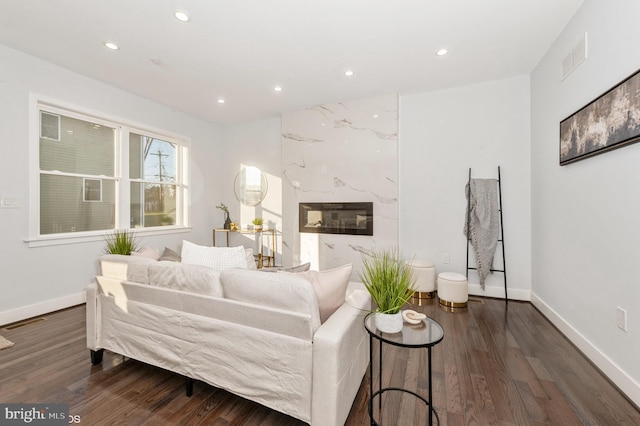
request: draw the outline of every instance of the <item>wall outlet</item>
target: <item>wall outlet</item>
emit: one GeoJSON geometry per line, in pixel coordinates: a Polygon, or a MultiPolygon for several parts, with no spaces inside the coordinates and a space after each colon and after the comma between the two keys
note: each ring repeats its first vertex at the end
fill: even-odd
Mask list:
{"type": "Polygon", "coordinates": [[[445,264],[450,264],[451,260],[451,257],[449,253],[443,253],[442,256],[442,263],[445,264]]]}
{"type": "Polygon", "coordinates": [[[16,195],[4,195],[0,197],[0,208],[19,208],[19,203],[18,196],[16,195]]]}
{"type": "Polygon", "coordinates": [[[624,331],[627,331],[627,311],[621,307],[617,307],[616,312],[617,326],[624,331]]]}

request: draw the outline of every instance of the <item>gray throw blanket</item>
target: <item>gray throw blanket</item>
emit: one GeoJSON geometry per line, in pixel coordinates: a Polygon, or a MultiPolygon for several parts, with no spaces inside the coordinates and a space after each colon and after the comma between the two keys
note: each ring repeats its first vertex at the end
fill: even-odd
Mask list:
{"type": "Polygon", "coordinates": [[[469,192],[469,183],[465,187],[465,192],[470,213],[468,219],[470,223],[467,223],[467,217],[465,216],[464,234],[469,238],[474,249],[476,261],[476,266],[482,290],[485,286],[485,279],[490,272],[493,264],[493,260],[499,237],[500,225],[498,211],[497,179],[471,179],[469,192]]]}

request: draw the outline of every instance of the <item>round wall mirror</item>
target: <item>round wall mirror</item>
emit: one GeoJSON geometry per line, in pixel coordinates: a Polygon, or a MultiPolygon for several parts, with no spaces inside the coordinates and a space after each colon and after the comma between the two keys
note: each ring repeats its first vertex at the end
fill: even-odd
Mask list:
{"type": "Polygon", "coordinates": [[[234,186],[235,195],[242,204],[249,206],[255,206],[261,203],[265,197],[267,192],[268,186],[266,175],[259,169],[253,166],[249,166],[242,169],[236,176],[234,186]]]}

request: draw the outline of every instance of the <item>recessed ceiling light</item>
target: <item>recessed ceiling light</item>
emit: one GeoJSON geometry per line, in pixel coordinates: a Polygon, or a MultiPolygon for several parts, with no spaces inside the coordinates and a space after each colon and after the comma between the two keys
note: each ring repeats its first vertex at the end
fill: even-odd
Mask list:
{"type": "Polygon", "coordinates": [[[283,90],[282,87],[278,86],[275,86],[274,89],[275,92],[281,92],[283,90]]]}
{"type": "Polygon", "coordinates": [[[344,72],[344,75],[348,77],[350,77],[354,75],[354,71],[350,70],[348,70],[344,72]]]}
{"type": "Polygon", "coordinates": [[[226,103],[225,102],[225,100],[221,98],[217,100],[217,103],[222,104],[226,103]]]}
{"type": "Polygon", "coordinates": [[[119,46],[112,42],[105,42],[104,45],[106,47],[109,49],[114,50],[119,50],[119,46]]]}
{"type": "Polygon", "coordinates": [[[443,56],[447,54],[448,52],[448,50],[446,49],[441,49],[436,52],[437,57],[438,56],[443,56]]]}
{"type": "Polygon", "coordinates": [[[188,14],[182,11],[175,11],[174,14],[175,18],[182,22],[187,22],[191,19],[190,18],[188,14]]]}

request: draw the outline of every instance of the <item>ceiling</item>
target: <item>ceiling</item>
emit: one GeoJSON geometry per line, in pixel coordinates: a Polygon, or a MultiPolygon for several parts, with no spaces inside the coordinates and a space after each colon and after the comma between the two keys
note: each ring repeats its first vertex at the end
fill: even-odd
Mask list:
{"type": "Polygon", "coordinates": [[[71,70],[200,118],[223,125],[267,118],[321,104],[353,100],[390,93],[412,94],[530,73],[584,0],[310,0],[0,0],[0,43],[71,70]],[[172,15],[178,9],[190,14],[190,22],[180,22],[172,15]],[[105,41],[115,42],[121,48],[115,52],[102,46],[105,41]],[[443,47],[450,51],[446,56],[436,56],[435,52],[443,47]],[[351,78],[344,75],[346,69],[355,71],[351,78]],[[274,92],[275,85],[283,87],[281,92],[274,92]]]}

